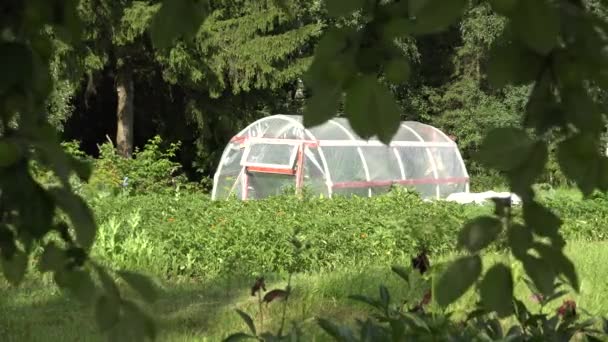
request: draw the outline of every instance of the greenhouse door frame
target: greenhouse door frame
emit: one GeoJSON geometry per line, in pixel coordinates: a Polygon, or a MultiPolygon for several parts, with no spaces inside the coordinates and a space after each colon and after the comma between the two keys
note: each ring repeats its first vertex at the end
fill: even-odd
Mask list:
{"type": "MultiPolygon", "coordinates": [[[[327,185],[330,199],[334,190],[338,189],[359,188],[368,188],[368,197],[372,197],[372,189],[394,185],[413,185],[426,184],[435,185],[436,199],[440,198],[439,191],[439,184],[465,184],[466,192],[468,192],[470,179],[464,167],[465,173],[464,177],[439,177],[434,157],[428,149],[430,147],[455,147],[453,142],[427,142],[421,141],[391,142],[388,147],[392,147],[400,167],[401,179],[387,180],[372,180],[367,169],[367,162],[361,152],[360,146],[387,146],[378,141],[336,140],[312,140],[258,137],[235,137],[230,142],[241,144],[248,148],[249,143],[260,143],[295,146],[297,150],[295,160],[290,167],[271,164],[257,164],[253,165],[243,164],[241,190],[243,200],[247,200],[249,196],[249,174],[254,173],[288,175],[295,176],[296,193],[301,194],[303,186],[304,166],[306,148],[320,148],[326,146],[349,146],[356,147],[366,171],[366,181],[349,181],[334,183],[330,181],[327,185]],[[433,177],[423,178],[406,179],[401,157],[396,148],[401,147],[413,147],[411,146],[424,147],[434,169],[433,177]]],[[[330,177],[325,160],[326,177],[330,177]]],[[[460,163],[464,165],[461,155],[459,155],[460,163]]]]}
{"type": "MultiPolygon", "coordinates": [[[[295,162],[291,168],[285,167],[264,166],[258,165],[249,165],[245,164],[244,167],[242,186],[242,200],[248,200],[249,180],[249,173],[275,174],[295,176],[296,193],[301,194],[303,186],[303,179],[304,175],[303,171],[304,163],[304,148],[310,144],[303,142],[297,143],[297,152],[295,162]]],[[[279,144],[292,145],[290,144],[285,144],[285,139],[273,139],[275,143],[279,144]]]]}

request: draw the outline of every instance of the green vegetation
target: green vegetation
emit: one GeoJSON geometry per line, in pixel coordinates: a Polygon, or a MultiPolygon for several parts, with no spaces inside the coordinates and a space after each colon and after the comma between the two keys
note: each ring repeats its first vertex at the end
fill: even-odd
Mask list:
{"type": "MultiPolygon", "coordinates": [[[[447,202],[428,203],[422,201],[414,194],[403,191],[397,191],[385,196],[371,199],[361,198],[313,199],[301,200],[291,195],[259,201],[242,202],[237,200],[213,203],[206,195],[175,192],[171,195],[157,195],[121,196],[96,200],[91,203],[96,212],[100,227],[99,237],[93,252],[114,267],[139,270],[158,276],[170,278],[188,277],[203,278],[232,274],[251,275],[270,272],[286,273],[295,258],[289,242],[296,228],[301,242],[310,244],[310,248],[295,266],[297,272],[317,272],[364,265],[390,265],[393,260],[406,260],[426,246],[432,255],[445,255],[455,250],[459,228],[468,220],[478,215],[491,213],[490,206],[463,205],[447,202]]],[[[564,220],[561,232],[566,240],[592,242],[608,240],[608,200],[603,197],[587,201],[576,201],[548,198],[544,201],[564,220]]]]}
{"type": "MultiPolygon", "coordinates": [[[[448,338],[491,340],[506,337],[498,328],[498,319],[515,321],[508,329],[509,340],[568,340],[579,333],[605,338],[608,324],[595,313],[593,322],[585,322],[569,301],[554,315],[532,315],[517,298],[519,264],[537,298],[555,298],[561,280],[580,294],[584,279],[565,248],[574,235],[601,239],[602,229],[588,233],[587,221],[603,223],[602,215],[587,218],[575,204],[573,219],[560,219],[554,211],[569,216],[567,205],[540,196],[536,183],[576,186],[586,198],[608,192],[608,158],[605,154],[608,20],[605,0],[417,0],[401,1],[351,0],[299,1],[283,0],[47,1],[5,1],[0,7],[0,265],[5,281],[18,287],[28,275],[48,279],[94,309],[97,326],[112,340],[155,338],[154,312],[138,301],[153,303],[158,296],[149,277],[116,266],[155,272],[170,280],[192,276],[185,273],[197,262],[212,276],[264,271],[294,272],[340,268],[339,254],[347,253],[345,269],[365,266],[352,261],[373,259],[393,244],[399,258],[423,244],[440,251],[452,247],[457,254],[424,277],[422,302],[415,313],[394,306],[389,290],[381,285],[378,298],[356,297],[375,308],[375,315],[366,310],[356,332],[332,318],[315,322],[334,339],[349,341],[448,338]],[[340,221],[328,220],[324,232],[313,224],[288,217],[274,221],[278,229],[292,222],[299,231],[287,247],[274,246],[269,258],[249,242],[266,241],[282,230],[256,228],[252,221],[268,202],[252,205],[254,212],[226,216],[236,236],[218,236],[218,251],[210,240],[200,247],[185,239],[152,228],[138,231],[139,224],[159,213],[129,213],[128,219],[104,217],[103,202],[147,191],[181,196],[183,179],[175,178],[176,158],[192,180],[209,174],[225,141],[238,128],[256,117],[280,111],[303,112],[306,126],[324,122],[338,114],[346,116],[357,134],[389,142],[403,117],[434,123],[461,137],[467,161],[474,173],[488,176],[481,185],[506,185],[523,199],[522,211],[498,199],[494,208],[470,217],[453,207],[435,204],[438,215],[414,216],[411,223],[394,221],[405,216],[400,204],[410,204],[408,194],[393,194],[370,202],[337,200],[328,205],[357,205],[340,221]],[[466,310],[475,317],[464,325],[440,312],[474,289],[480,301],[466,310]],[[96,147],[110,133],[116,148],[102,147],[102,159],[94,162],[61,148],[61,140],[82,139],[88,154],[98,154],[96,147]],[[463,222],[460,231],[439,230],[426,237],[427,226],[453,220],[463,222]],[[377,243],[372,250],[362,242],[354,252],[344,251],[342,238],[354,244],[357,229],[360,239],[377,243]],[[133,151],[159,132],[170,146],[162,153],[157,139],[137,154],[133,151]],[[221,260],[195,260],[174,250],[204,250],[202,257],[222,256],[221,260]],[[507,256],[495,264],[483,264],[496,250],[507,256]],[[164,243],[151,254],[147,240],[153,236],[164,243]],[[328,245],[308,244],[302,231],[328,245]],[[384,211],[368,221],[367,216],[377,204],[384,211]],[[100,213],[100,223],[109,225],[100,230],[90,206],[100,213]],[[220,254],[235,244],[244,245],[230,255],[220,254]],[[166,254],[174,257],[158,265],[152,261],[166,254]],[[238,252],[255,264],[234,261],[238,252]],[[178,156],[175,142],[184,141],[182,153],[178,156]],[[309,257],[310,250],[322,258],[309,257]]],[[[248,314],[238,311],[248,328],[229,339],[285,340],[287,334],[298,335],[298,329],[279,329],[274,336],[261,326],[258,332],[248,314]]],[[[319,215],[341,211],[316,212],[311,199],[282,201],[319,215]]],[[[288,301],[293,291],[290,280],[285,288],[269,292],[288,301]]],[[[587,205],[600,209],[604,194],[587,205]]],[[[244,213],[250,205],[229,203],[244,213]]],[[[209,213],[222,209],[208,203],[209,213]]],[[[287,242],[286,235],[277,234],[279,242],[287,242]]],[[[424,208],[414,200],[411,208],[424,208]]],[[[395,272],[407,279],[402,268],[395,272]]],[[[154,206],[145,202],[142,211],[154,206]]]]}
{"type": "MultiPolygon", "coordinates": [[[[112,269],[136,270],[151,275],[160,288],[158,301],[151,308],[159,322],[159,341],[215,341],[246,328],[234,310],[238,308],[259,319],[256,298],[250,296],[250,288],[257,276],[265,275],[268,289],[285,285],[289,271],[298,271],[293,280],[293,295],[288,305],[287,318],[303,324],[306,339],[327,340],[328,336],[315,323],[315,318],[328,318],[353,325],[355,318],[364,318],[370,309],[346,297],[352,293],[375,297],[380,283],[388,287],[392,297],[416,301],[422,294],[421,289],[410,292],[401,279],[389,271],[393,264],[409,266],[411,257],[424,245],[430,250],[431,264],[436,265],[452,259],[459,226],[472,217],[491,213],[491,206],[462,205],[444,202],[423,202],[414,194],[401,190],[385,196],[371,199],[299,199],[289,195],[256,202],[212,202],[204,194],[175,191],[165,194],[123,195],[90,199],[101,229],[93,249],[93,257],[112,269]],[[297,237],[310,247],[298,260],[289,244],[294,228],[300,228],[297,237]]],[[[91,319],[91,311],[85,307],[74,308],[74,299],[53,287],[51,278],[34,271],[20,288],[11,288],[6,282],[0,285],[3,295],[0,333],[10,341],[75,340],[97,341],[102,339],[91,319]]],[[[600,197],[586,201],[576,199],[567,191],[545,191],[543,201],[552,207],[564,221],[562,233],[570,243],[567,252],[577,266],[581,283],[581,293],[568,293],[566,298],[575,300],[578,306],[596,315],[608,316],[608,300],[605,279],[608,274],[608,199],[600,197]]],[[[264,306],[265,329],[277,329],[282,313],[281,301],[264,306]]],[[[468,291],[463,300],[449,308],[461,318],[475,306],[476,298],[473,291],[468,291]]],[[[517,282],[515,293],[532,308],[538,308],[524,282],[517,282]]],[[[500,241],[484,259],[492,262],[507,261],[500,241]]],[[[546,312],[553,312],[562,303],[558,300],[550,305],[546,312]]],[[[515,266],[516,277],[524,275],[521,266],[515,266]]]]}

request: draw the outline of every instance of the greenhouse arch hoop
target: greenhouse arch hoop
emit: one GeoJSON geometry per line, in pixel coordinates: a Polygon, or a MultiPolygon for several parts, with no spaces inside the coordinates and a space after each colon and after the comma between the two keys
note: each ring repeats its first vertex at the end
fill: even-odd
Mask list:
{"type": "Polygon", "coordinates": [[[413,186],[424,198],[444,198],[453,193],[469,191],[469,176],[456,143],[440,130],[429,125],[411,121],[402,122],[391,143],[387,146],[375,138],[367,140],[360,138],[354,131],[345,118],[337,117],[317,126],[308,128],[304,127],[301,115],[281,115],[267,116],[254,122],[234,136],[226,146],[215,174],[212,195],[213,200],[235,196],[241,199],[259,199],[282,193],[286,186],[294,187],[298,193],[305,187],[312,193],[329,197],[340,195],[354,195],[368,197],[387,192],[393,185],[413,186]]]}

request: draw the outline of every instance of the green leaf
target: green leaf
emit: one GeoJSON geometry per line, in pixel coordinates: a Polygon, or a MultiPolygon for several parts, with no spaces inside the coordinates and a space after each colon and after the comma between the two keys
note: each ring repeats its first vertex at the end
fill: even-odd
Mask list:
{"type": "Polygon", "coordinates": [[[81,181],[86,182],[90,179],[93,170],[93,166],[90,162],[83,160],[70,156],[69,159],[71,168],[79,178],[81,181]]]}
{"type": "Polygon", "coordinates": [[[506,42],[501,40],[497,40],[492,47],[489,53],[488,71],[487,72],[489,82],[496,88],[502,88],[507,85],[523,85],[531,83],[536,79],[542,67],[543,60],[540,56],[515,41],[510,40],[506,42]]]}
{"type": "Polygon", "coordinates": [[[542,55],[547,55],[557,45],[560,32],[560,14],[558,8],[552,1],[546,0],[537,0],[533,1],[518,1],[516,12],[517,15],[512,16],[511,20],[515,31],[518,35],[520,40],[532,49],[542,55]]]}
{"type": "Polygon", "coordinates": [[[385,23],[382,28],[383,38],[387,41],[391,41],[396,38],[405,37],[411,33],[412,29],[413,22],[408,19],[400,17],[392,18],[385,23]]]}
{"type": "Polygon", "coordinates": [[[557,158],[560,166],[563,172],[567,177],[575,182],[584,195],[590,195],[597,186],[601,185],[600,179],[601,165],[603,157],[599,154],[599,148],[598,141],[592,135],[586,134],[578,134],[561,142],[558,146],[557,153],[557,158]]]}
{"type": "Polygon", "coordinates": [[[124,314],[123,318],[125,327],[128,327],[128,336],[133,337],[133,338],[127,340],[145,340],[146,337],[154,341],[156,337],[156,326],[152,318],[145,313],[134,303],[125,299],[122,303],[122,307],[124,311],[124,314]]]}
{"type": "Polygon", "coordinates": [[[493,10],[497,13],[503,15],[508,16],[513,13],[519,0],[491,0],[489,1],[493,10]]]}
{"type": "Polygon", "coordinates": [[[17,252],[17,248],[15,239],[15,235],[9,228],[6,224],[0,224],[0,257],[7,259],[12,258],[13,254],[17,252]]]}
{"type": "Polygon", "coordinates": [[[47,123],[30,129],[27,134],[32,140],[37,153],[38,160],[44,165],[45,165],[52,169],[53,171],[61,181],[63,186],[69,189],[70,185],[69,181],[70,171],[70,161],[67,154],[59,142],[59,141],[56,129],[47,123]]]}
{"type": "Polygon", "coordinates": [[[574,47],[572,51],[564,50],[558,50],[553,55],[553,69],[556,74],[560,85],[567,87],[579,85],[586,77],[586,66],[580,62],[579,58],[576,54],[574,47]]]}
{"type": "Polygon", "coordinates": [[[335,88],[327,89],[327,92],[315,91],[311,97],[307,99],[304,111],[303,122],[304,126],[308,128],[322,124],[329,120],[336,115],[341,97],[341,90],[337,87],[335,88]]]}
{"type": "Polygon", "coordinates": [[[494,129],[488,132],[485,137],[476,156],[478,161],[489,167],[502,171],[509,171],[517,168],[526,162],[533,146],[534,142],[523,129],[511,127],[504,127],[494,129]]]}
{"type": "Polygon", "coordinates": [[[594,101],[586,89],[581,85],[577,85],[563,88],[560,93],[563,98],[563,101],[565,109],[565,119],[572,124],[582,132],[592,132],[595,134],[600,134],[605,127],[601,114],[600,107],[594,101]]]}
{"type": "Polygon", "coordinates": [[[0,44],[0,95],[16,87],[22,89],[28,88],[32,83],[34,76],[34,64],[32,52],[26,45],[16,42],[4,42],[0,44]]]}
{"type": "Polygon", "coordinates": [[[136,273],[128,271],[119,271],[118,274],[123,279],[149,303],[155,302],[158,297],[156,287],[149,278],[143,275],[136,273]]]}
{"type": "Polygon", "coordinates": [[[584,335],[587,342],[602,342],[605,341],[601,339],[589,333],[588,333],[584,335]]]}
{"type": "Polygon", "coordinates": [[[409,323],[410,325],[428,332],[432,331],[431,330],[427,323],[417,315],[405,312],[406,313],[402,313],[403,319],[409,323]]]}
{"type": "Polygon", "coordinates": [[[547,208],[536,202],[526,202],[523,206],[523,217],[528,227],[531,227],[535,233],[541,236],[553,238],[557,236],[560,227],[562,223],[561,219],[547,208]]]}
{"type": "Polygon", "coordinates": [[[57,246],[54,242],[50,242],[45,246],[44,251],[40,258],[39,265],[39,270],[42,272],[54,271],[63,269],[66,265],[67,259],[64,251],[57,246]]]}
{"type": "Polygon", "coordinates": [[[440,306],[445,307],[454,302],[459,298],[471,287],[481,274],[482,269],[481,258],[477,255],[462,257],[451,263],[434,284],[433,289],[433,297],[440,306]]]}
{"type": "Polygon", "coordinates": [[[409,270],[402,266],[398,266],[396,265],[391,267],[391,270],[401,278],[404,280],[409,284],[409,277],[410,273],[409,270]]]}
{"type": "Polygon", "coordinates": [[[382,310],[384,309],[382,305],[379,301],[369,297],[361,295],[349,295],[348,298],[359,302],[367,304],[377,309],[382,310]]]}
{"type": "MultiPolygon", "coordinates": [[[[403,318],[405,319],[390,319],[389,322],[392,335],[396,337],[400,337],[405,335],[406,330],[405,317],[403,318]]],[[[414,316],[416,315],[411,315],[414,316]]]]}
{"type": "Polygon", "coordinates": [[[322,319],[318,319],[317,322],[322,329],[331,336],[335,339],[339,341],[355,341],[354,335],[352,331],[348,327],[344,326],[342,327],[335,324],[328,320],[322,319]]]}
{"type": "Polygon", "coordinates": [[[559,103],[553,88],[553,82],[551,74],[546,71],[541,78],[536,82],[530,95],[525,109],[524,126],[528,128],[534,128],[540,134],[546,133],[551,129],[557,127],[566,127],[565,115],[562,104],[559,103]]]}
{"type": "Polygon", "coordinates": [[[118,302],[120,301],[120,292],[114,280],[110,275],[103,267],[97,265],[93,265],[96,271],[103,287],[105,291],[109,298],[118,302]]]}
{"type": "Polygon", "coordinates": [[[119,312],[120,308],[118,302],[105,295],[101,295],[97,300],[95,307],[95,318],[98,326],[101,331],[106,331],[112,328],[118,323],[119,319],[119,312]]]}
{"type": "Polygon", "coordinates": [[[533,241],[533,237],[532,230],[529,228],[519,224],[514,224],[508,228],[507,235],[509,245],[513,254],[516,258],[520,259],[524,258],[527,252],[532,246],[533,241]]]}
{"type": "Polygon", "coordinates": [[[54,3],[53,9],[58,15],[53,16],[52,18],[55,25],[55,31],[61,39],[62,39],[73,44],[77,44],[80,37],[82,36],[83,24],[78,13],[79,0],[67,0],[62,2],[54,3]]]}
{"type": "Polygon", "coordinates": [[[513,191],[523,196],[527,191],[543,173],[549,157],[548,148],[546,142],[542,141],[538,141],[531,146],[528,157],[526,162],[522,164],[517,168],[508,173],[508,177],[513,191]]]}
{"type": "Polygon", "coordinates": [[[338,17],[350,14],[363,7],[365,0],[325,0],[326,6],[329,15],[333,17],[338,17]]]}
{"type": "Polygon", "coordinates": [[[349,31],[334,28],[327,30],[316,45],[314,52],[314,61],[312,67],[315,65],[324,65],[330,62],[347,50],[349,38],[349,31]]]}
{"type": "Polygon", "coordinates": [[[305,127],[313,127],[322,124],[336,115],[342,95],[342,87],[345,81],[355,71],[353,53],[347,50],[347,45],[348,35],[345,30],[331,29],[326,32],[315,47],[315,54],[314,59],[308,70],[304,76],[304,81],[312,92],[312,96],[307,99],[303,119],[305,127]]]}
{"type": "Polygon", "coordinates": [[[196,35],[200,27],[206,18],[209,12],[208,0],[164,0],[161,7],[152,20],[150,31],[152,42],[159,49],[165,49],[171,47],[174,40],[182,38],[188,39],[196,35]]]}
{"type": "Polygon", "coordinates": [[[556,274],[552,266],[546,261],[530,255],[527,255],[522,261],[527,274],[532,280],[535,286],[543,295],[548,296],[554,292],[555,288],[554,284],[556,276],[556,274]]]}
{"type": "Polygon", "coordinates": [[[88,249],[92,246],[96,235],[96,224],[91,210],[82,198],[63,188],[51,188],[49,191],[55,200],[57,204],[70,218],[76,232],[76,240],[81,247],[88,249]]]}
{"type": "Polygon", "coordinates": [[[528,318],[529,312],[527,308],[523,302],[517,299],[514,299],[515,315],[517,318],[518,322],[520,322],[520,324],[524,324],[527,320],[528,318]]]}
{"type": "Polygon", "coordinates": [[[513,281],[510,268],[503,264],[496,264],[487,272],[480,285],[480,293],[482,302],[485,308],[492,311],[495,311],[499,317],[503,318],[512,314],[514,310],[513,303],[513,281]]]}
{"type": "Polygon", "coordinates": [[[465,247],[470,253],[476,253],[486,247],[496,239],[502,230],[502,224],[500,220],[496,218],[487,216],[480,216],[466,223],[461,231],[459,232],[458,243],[459,248],[465,247]]]}
{"type": "Polygon", "coordinates": [[[414,2],[410,2],[410,11],[412,11],[411,15],[415,17],[415,21],[412,27],[413,34],[420,34],[418,35],[437,33],[445,29],[458,20],[464,11],[468,3],[468,0],[452,0],[448,1],[440,0],[417,0],[414,2]]]}
{"type": "Polygon", "coordinates": [[[380,286],[379,288],[379,292],[380,298],[382,305],[385,310],[389,308],[388,307],[390,303],[390,294],[388,290],[385,286],[380,286]]]}
{"type": "Polygon", "coordinates": [[[238,309],[236,310],[239,315],[246,324],[254,336],[257,336],[257,333],[255,325],[252,318],[246,313],[238,309]]]}
{"type": "Polygon", "coordinates": [[[564,290],[556,292],[550,296],[547,297],[542,299],[542,302],[545,306],[555,300],[563,297],[564,296],[569,294],[569,291],[564,290]]]}
{"type": "Polygon", "coordinates": [[[379,140],[388,145],[400,126],[400,110],[396,103],[395,99],[388,88],[378,83],[376,77],[372,75],[366,75],[357,77],[347,90],[345,106],[345,111],[348,116],[349,122],[356,133],[360,136],[365,139],[369,138],[374,135],[378,136],[379,140]]]}
{"type": "Polygon", "coordinates": [[[222,341],[227,342],[233,342],[245,340],[256,339],[258,339],[254,336],[253,336],[243,333],[236,333],[229,336],[225,339],[222,341]]]}
{"type": "Polygon", "coordinates": [[[27,270],[28,260],[28,255],[18,249],[12,256],[11,258],[7,259],[0,257],[1,264],[4,275],[7,280],[14,286],[19,285],[22,281],[25,275],[27,270]]]}
{"type": "Polygon", "coordinates": [[[0,167],[8,167],[16,163],[21,157],[22,153],[18,145],[10,141],[2,140],[4,141],[0,141],[0,167]]]}
{"type": "Polygon", "coordinates": [[[422,9],[428,4],[429,0],[411,0],[409,1],[408,2],[408,11],[410,16],[417,16],[421,9],[422,9]]]}
{"type": "Polygon", "coordinates": [[[289,0],[272,0],[272,3],[284,13],[289,16],[290,20],[291,19],[295,18],[294,14],[289,5],[290,5],[288,1],[289,0]]]}
{"type": "Polygon", "coordinates": [[[55,211],[55,206],[51,197],[42,186],[30,179],[26,180],[31,183],[31,188],[25,187],[21,190],[26,194],[26,202],[20,204],[20,215],[22,227],[25,230],[33,237],[37,239],[41,238],[51,230],[55,211]]]}
{"type": "Polygon", "coordinates": [[[376,87],[377,81],[375,77],[371,75],[358,77],[346,91],[345,110],[350,124],[356,133],[361,137],[366,140],[372,137],[374,133],[374,128],[370,121],[374,121],[374,117],[378,110],[378,105],[374,96],[374,88],[376,87]]]}
{"type": "Polygon", "coordinates": [[[87,303],[94,299],[96,294],[96,287],[90,274],[88,271],[80,270],[57,270],[55,273],[55,281],[57,285],[65,289],[76,298],[82,302],[87,303]]]}
{"type": "Polygon", "coordinates": [[[352,30],[344,29],[329,29],[323,36],[315,48],[315,52],[314,59],[304,77],[304,82],[314,90],[333,88],[337,86],[341,87],[356,71],[355,58],[356,51],[353,40],[356,39],[356,35],[352,30]]]}
{"type": "Polygon", "coordinates": [[[544,244],[536,243],[535,248],[543,259],[551,263],[554,268],[559,274],[563,274],[566,278],[575,291],[579,292],[580,288],[580,284],[577,272],[575,267],[571,260],[558,248],[544,244]]]}
{"type": "Polygon", "coordinates": [[[385,74],[388,80],[394,83],[400,83],[404,82],[409,78],[410,74],[410,66],[408,60],[405,58],[395,58],[390,60],[387,64],[385,68],[385,74]]]}

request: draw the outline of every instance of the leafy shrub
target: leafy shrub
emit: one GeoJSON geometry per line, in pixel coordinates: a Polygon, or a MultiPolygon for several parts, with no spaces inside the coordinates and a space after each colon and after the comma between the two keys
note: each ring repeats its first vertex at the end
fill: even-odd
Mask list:
{"type": "MultiPolygon", "coordinates": [[[[31,165],[30,169],[33,177],[41,184],[48,186],[59,186],[61,183],[59,179],[53,171],[43,167],[36,161],[31,161],[30,164],[31,165]]],[[[76,141],[61,142],[61,146],[68,156],[79,162],[90,165],[94,160],[81,150],[80,146],[80,142],[76,141]]],[[[76,175],[71,175],[70,180],[71,186],[77,191],[81,189],[84,185],[76,175]]]]}
{"type": "Polygon", "coordinates": [[[507,182],[504,176],[495,171],[491,170],[485,170],[479,167],[469,170],[470,174],[471,180],[470,188],[472,192],[484,192],[489,190],[500,191],[504,190],[508,188],[507,182]]]}
{"type": "MultiPolygon", "coordinates": [[[[573,300],[566,300],[554,311],[546,309],[548,304],[563,297],[567,292],[560,291],[548,298],[538,295],[529,298],[541,305],[537,312],[532,312],[525,303],[526,300],[514,299],[513,312],[500,317],[485,309],[480,303],[477,310],[470,312],[465,319],[459,321],[450,313],[433,308],[430,292],[420,299],[420,304],[413,308],[407,306],[408,301],[397,301],[392,298],[388,289],[381,285],[378,299],[357,295],[350,298],[363,302],[375,310],[365,321],[360,319],[357,323],[359,329],[355,330],[347,325],[339,325],[329,320],[321,319],[317,322],[334,340],[344,342],[367,341],[406,341],[431,340],[454,341],[571,341],[578,336],[578,340],[600,341],[608,337],[608,322],[605,318],[584,316],[573,300]],[[504,322],[507,317],[515,318],[514,323],[504,322]],[[431,307],[427,313],[426,307],[431,307]]],[[[418,272],[392,268],[396,273],[405,280],[406,286],[410,287],[411,274],[418,272]]],[[[431,277],[426,277],[424,287],[430,288],[431,277]]],[[[531,281],[524,279],[531,290],[535,290],[531,281]]]]}
{"type": "Polygon", "coordinates": [[[95,163],[94,171],[90,184],[94,189],[116,193],[122,189],[131,193],[143,193],[164,191],[173,187],[177,184],[183,184],[186,180],[185,176],[178,173],[181,167],[179,163],[172,161],[180,147],[180,143],[172,143],[165,149],[161,148],[163,140],[157,136],[149,140],[142,150],[136,149],[132,159],[128,159],[120,157],[111,143],[106,143],[100,146],[100,157],[95,163]]]}

